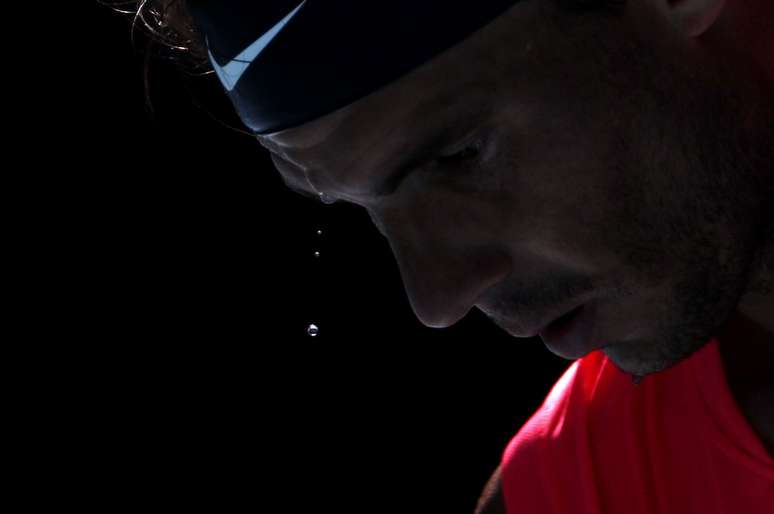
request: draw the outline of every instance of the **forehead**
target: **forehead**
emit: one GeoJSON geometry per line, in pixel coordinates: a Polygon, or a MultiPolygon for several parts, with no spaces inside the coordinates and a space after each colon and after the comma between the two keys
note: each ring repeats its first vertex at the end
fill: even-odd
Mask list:
{"type": "Polygon", "coordinates": [[[322,191],[328,190],[356,195],[364,191],[373,191],[380,181],[406,163],[406,156],[441,132],[453,133],[449,137],[463,136],[455,128],[474,117],[480,120],[497,111],[496,91],[504,91],[502,84],[504,77],[497,57],[510,47],[501,44],[502,34],[511,33],[509,20],[504,16],[501,20],[375,92],[341,109],[300,126],[259,137],[259,141],[275,154],[275,165],[279,157],[283,162],[277,166],[285,181],[302,188],[322,191]]]}
{"type": "Polygon", "coordinates": [[[286,180],[305,187],[309,182],[356,194],[367,189],[414,145],[455,123],[466,114],[491,102],[491,89],[481,86],[481,78],[476,76],[472,68],[467,75],[457,62],[458,80],[441,80],[441,63],[411,74],[363,99],[335,112],[301,126],[268,135],[258,137],[260,143],[288,165],[277,168],[286,180]]]}

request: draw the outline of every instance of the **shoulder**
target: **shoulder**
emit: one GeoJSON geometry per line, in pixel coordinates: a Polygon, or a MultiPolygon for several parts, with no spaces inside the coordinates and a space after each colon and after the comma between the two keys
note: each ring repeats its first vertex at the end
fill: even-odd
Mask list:
{"type": "Polygon", "coordinates": [[[501,466],[498,466],[486,484],[479,499],[475,510],[475,514],[506,514],[505,503],[502,493],[501,480],[501,466]]]}
{"type": "Polygon", "coordinates": [[[510,441],[503,452],[500,464],[491,475],[480,496],[474,514],[516,514],[507,512],[503,488],[503,471],[507,478],[509,494],[515,498],[517,494],[530,495],[533,488],[539,488],[538,473],[532,472],[524,474],[521,470],[534,470],[539,462],[544,469],[553,463],[558,466],[566,461],[568,455],[575,455],[578,431],[586,429],[582,423],[586,416],[582,411],[586,409],[595,393],[599,394],[597,383],[605,369],[611,372],[606,365],[605,355],[598,350],[570,364],[551,389],[540,408],[533,414],[510,441]],[[518,480],[509,480],[518,475],[518,480]]]}

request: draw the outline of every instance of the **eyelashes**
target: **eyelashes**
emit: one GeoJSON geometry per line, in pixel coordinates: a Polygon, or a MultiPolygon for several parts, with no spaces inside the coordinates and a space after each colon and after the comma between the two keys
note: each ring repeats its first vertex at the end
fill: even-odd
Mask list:
{"type": "Polygon", "coordinates": [[[461,164],[475,159],[479,155],[481,148],[481,142],[475,142],[468,145],[459,151],[448,155],[443,155],[436,158],[436,163],[442,166],[452,166],[461,164]]]}

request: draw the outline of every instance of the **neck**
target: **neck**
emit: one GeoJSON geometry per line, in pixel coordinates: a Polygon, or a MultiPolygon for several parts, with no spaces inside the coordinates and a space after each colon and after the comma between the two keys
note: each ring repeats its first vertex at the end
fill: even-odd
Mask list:
{"type": "Polygon", "coordinates": [[[748,389],[774,389],[774,295],[767,295],[761,290],[756,290],[744,296],[731,317],[718,333],[718,338],[729,382],[748,389]]]}

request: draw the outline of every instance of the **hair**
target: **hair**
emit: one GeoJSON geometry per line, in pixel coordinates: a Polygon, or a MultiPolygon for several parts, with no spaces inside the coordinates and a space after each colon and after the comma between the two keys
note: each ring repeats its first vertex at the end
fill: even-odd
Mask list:
{"type": "Polygon", "coordinates": [[[161,50],[161,55],[170,55],[177,63],[199,69],[208,68],[207,51],[203,38],[196,27],[186,5],[186,0],[96,0],[100,3],[108,6],[120,13],[132,16],[132,40],[138,30],[148,37],[151,53],[156,50],[161,50]]]}
{"type": "MultiPolygon", "coordinates": [[[[163,49],[177,53],[175,57],[178,63],[192,66],[198,69],[205,69],[210,67],[207,57],[207,50],[202,36],[196,27],[186,5],[186,0],[98,0],[99,2],[113,7],[120,12],[134,15],[133,29],[141,28],[149,35],[154,43],[159,43],[163,49]]],[[[562,13],[570,15],[596,14],[617,16],[623,13],[628,0],[549,0],[562,13]]]]}

